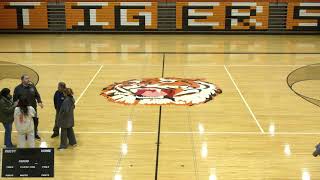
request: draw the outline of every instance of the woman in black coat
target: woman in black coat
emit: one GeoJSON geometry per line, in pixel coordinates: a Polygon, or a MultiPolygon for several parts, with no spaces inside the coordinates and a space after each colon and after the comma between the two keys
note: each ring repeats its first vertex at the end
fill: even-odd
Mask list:
{"type": "Polygon", "coordinates": [[[60,109],[57,121],[57,126],[61,128],[61,138],[60,147],[57,149],[66,149],[68,145],[68,139],[69,141],[69,145],[74,146],[77,144],[75,136],[73,129],[74,123],[74,117],[75,101],[73,97],[73,93],[72,89],[68,88],[67,87],[64,91],[65,100],[63,102],[60,109]]]}
{"type": "Polygon", "coordinates": [[[0,95],[0,123],[1,121],[5,129],[4,143],[7,149],[8,148],[16,147],[13,145],[11,140],[12,126],[14,120],[14,116],[13,116],[15,108],[19,102],[13,103],[11,93],[10,95],[10,90],[7,88],[5,88],[1,90],[0,95]]]}

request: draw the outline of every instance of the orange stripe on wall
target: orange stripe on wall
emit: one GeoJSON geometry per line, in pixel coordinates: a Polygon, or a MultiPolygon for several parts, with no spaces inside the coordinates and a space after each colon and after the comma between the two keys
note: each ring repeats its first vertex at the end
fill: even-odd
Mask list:
{"type": "Polygon", "coordinates": [[[93,0],[95,1],[89,0],[1,0],[1,2],[276,2],[315,2],[319,3],[319,0],[200,0],[202,1],[197,0],[191,1],[193,0],[120,0],[122,1],[116,0],[93,0]]]}

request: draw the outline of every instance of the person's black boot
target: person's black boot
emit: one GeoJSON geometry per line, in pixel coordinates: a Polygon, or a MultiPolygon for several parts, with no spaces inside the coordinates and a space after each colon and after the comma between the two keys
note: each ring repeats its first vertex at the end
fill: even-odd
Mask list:
{"type": "Polygon", "coordinates": [[[61,146],[57,148],[59,150],[57,151],[62,151],[68,148],[66,147],[61,147],[61,146]]]}
{"type": "Polygon", "coordinates": [[[320,144],[319,144],[315,146],[316,150],[313,152],[313,156],[316,157],[319,155],[320,155],[320,144]]]}
{"type": "Polygon", "coordinates": [[[35,139],[37,140],[41,140],[41,137],[39,135],[35,135],[35,139]]]}
{"type": "Polygon", "coordinates": [[[59,134],[55,133],[54,132],[51,136],[51,138],[54,138],[59,136],[59,134]]]}

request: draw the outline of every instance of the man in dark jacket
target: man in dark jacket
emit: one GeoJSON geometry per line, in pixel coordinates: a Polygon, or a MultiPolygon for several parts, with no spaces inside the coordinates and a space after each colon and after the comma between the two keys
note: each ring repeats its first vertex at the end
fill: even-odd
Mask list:
{"type": "Polygon", "coordinates": [[[66,89],[66,84],[63,82],[59,82],[58,86],[58,90],[55,92],[54,97],[54,105],[56,112],[54,128],[53,129],[53,133],[51,137],[52,138],[59,136],[59,127],[57,125],[57,120],[60,109],[63,102],[65,98],[63,91],[66,89]]]}
{"type": "MultiPolygon", "coordinates": [[[[14,91],[13,101],[17,101],[20,97],[24,96],[28,99],[29,105],[33,107],[36,111],[37,113],[37,103],[42,109],[43,107],[43,106],[40,95],[35,87],[30,80],[29,76],[27,75],[22,75],[21,78],[21,84],[16,87],[14,91]]],[[[38,126],[39,122],[38,115],[35,115],[37,116],[33,118],[34,123],[35,139],[39,140],[41,139],[38,134],[38,126]]]]}
{"type": "Polygon", "coordinates": [[[10,94],[10,90],[7,88],[5,88],[1,90],[0,95],[0,123],[1,121],[5,129],[4,143],[6,147],[7,148],[11,148],[15,147],[12,143],[11,139],[12,125],[12,124],[14,120],[14,116],[13,116],[16,105],[17,107],[18,101],[14,103],[13,104],[12,97],[10,94]]]}

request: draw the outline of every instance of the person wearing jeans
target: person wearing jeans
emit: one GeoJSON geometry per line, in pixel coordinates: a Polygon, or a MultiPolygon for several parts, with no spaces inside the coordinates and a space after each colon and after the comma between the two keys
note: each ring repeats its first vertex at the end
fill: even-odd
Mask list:
{"type": "Polygon", "coordinates": [[[0,95],[0,123],[1,121],[5,129],[4,142],[4,146],[5,144],[6,148],[12,148],[16,146],[14,144],[13,146],[11,139],[12,127],[14,110],[17,105],[18,102],[14,103],[13,104],[11,93],[10,95],[10,90],[7,88],[5,88],[1,90],[0,95]]]}
{"type": "Polygon", "coordinates": [[[5,130],[4,140],[4,144],[6,148],[10,148],[15,147],[15,144],[14,146],[11,140],[12,128],[12,123],[3,123],[3,126],[5,130]]]}

